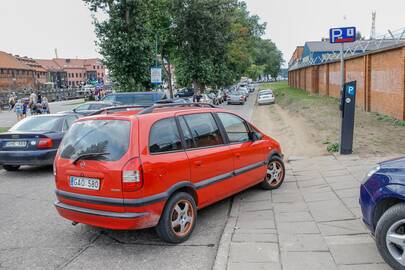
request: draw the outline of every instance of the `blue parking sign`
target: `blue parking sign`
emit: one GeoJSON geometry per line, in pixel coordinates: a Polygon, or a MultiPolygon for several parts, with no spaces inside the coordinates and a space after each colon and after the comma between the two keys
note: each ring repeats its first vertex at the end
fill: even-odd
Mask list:
{"type": "Polygon", "coordinates": [[[356,39],[356,28],[354,27],[343,27],[339,28],[331,28],[329,32],[330,39],[330,43],[339,43],[354,42],[356,39]]]}

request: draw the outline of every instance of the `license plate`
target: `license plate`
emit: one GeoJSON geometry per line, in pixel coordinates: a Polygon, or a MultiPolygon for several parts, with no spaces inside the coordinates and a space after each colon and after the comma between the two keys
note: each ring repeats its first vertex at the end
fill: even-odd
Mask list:
{"type": "Polygon", "coordinates": [[[95,190],[99,190],[100,186],[100,180],[98,179],[92,178],[80,177],[70,176],[70,186],[73,187],[87,189],[95,190]]]}
{"type": "Polygon", "coordinates": [[[26,147],[27,143],[26,141],[9,141],[5,143],[5,147],[26,147]]]}

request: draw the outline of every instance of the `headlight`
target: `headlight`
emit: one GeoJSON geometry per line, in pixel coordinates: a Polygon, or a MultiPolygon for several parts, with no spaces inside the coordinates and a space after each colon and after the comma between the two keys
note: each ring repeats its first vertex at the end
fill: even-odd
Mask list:
{"type": "Polygon", "coordinates": [[[364,183],[372,176],[378,171],[379,171],[381,167],[379,166],[381,165],[377,165],[377,166],[368,171],[362,182],[363,183],[364,183]]]}
{"type": "Polygon", "coordinates": [[[373,168],[367,173],[367,177],[371,177],[373,175],[378,171],[379,171],[381,167],[379,166],[381,165],[377,165],[377,166],[373,168]]]}

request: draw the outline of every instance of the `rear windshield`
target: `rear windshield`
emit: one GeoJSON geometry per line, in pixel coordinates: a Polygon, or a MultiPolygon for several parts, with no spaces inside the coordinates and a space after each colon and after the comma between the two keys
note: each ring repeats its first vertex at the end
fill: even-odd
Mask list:
{"type": "Polygon", "coordinates": [[[146,94],[132,94],[114,95],[110,95],[105,98],[104,101],[113,101],[118,102],[124,105],[153,105],[155,101],[154,99],[154,95],[144,93],[146,94]]]}
{"type": "Polygon", "coordinates": [[[50,131],[57,131],[58,129],[61,118],[60,116],[38,116],[36,117],[32,117],[26,118],[23,120],[19,122],[10,129],[10,131],[29,132],[50,131]]]}
{"type": "Polygon", "coordinates": [[[270,91],[263,91],[258,94],[260,95],[271,95],[272,93],[272,91],[268,90],[270,91]]]}
{"type": "Polygon", "coordinates": [[[61,147],[61,157],[67,159],[75,159],[81,155],[103,153],[103,155],[88,157],[85,159],[93,159],[109,161],[117,161],[127,152],[129,144],[130,128],[130,122],[123,120],[90,120],[75,123],[64,137],[61,147]]]}

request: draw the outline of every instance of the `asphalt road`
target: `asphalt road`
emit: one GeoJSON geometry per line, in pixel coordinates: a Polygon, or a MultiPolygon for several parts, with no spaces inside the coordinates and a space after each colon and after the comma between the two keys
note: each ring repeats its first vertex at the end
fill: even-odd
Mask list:
{"type": "MultiPolygon", "coordinates": [[[[0,269],[175,269],[211,269],[215,258],[219,240],[226,221],[230,205],[230,198],[199,211],[197,226],[192,236],[187,242],[180,245],[168,245],[160,240],[153,229],[134,231],[117,231],[105,230],[80,224],[74,226],[68,221],[59,216],[53,206],[55,198],[52,168],[23,167],[19,172],[8,172],[0,169],[0,269]]],[[[238,105],[224,106],[250,119],[252,114],[255,96],[251,96],[244,106],[238,105]]],[[[13,113],[4,112],[0,114],[0,126],[11,126],[13,113]]],[[[51,108],[53,112],[67,110],[73,106],[67,104],[73,101],[53,103],[51,108]]]]}

